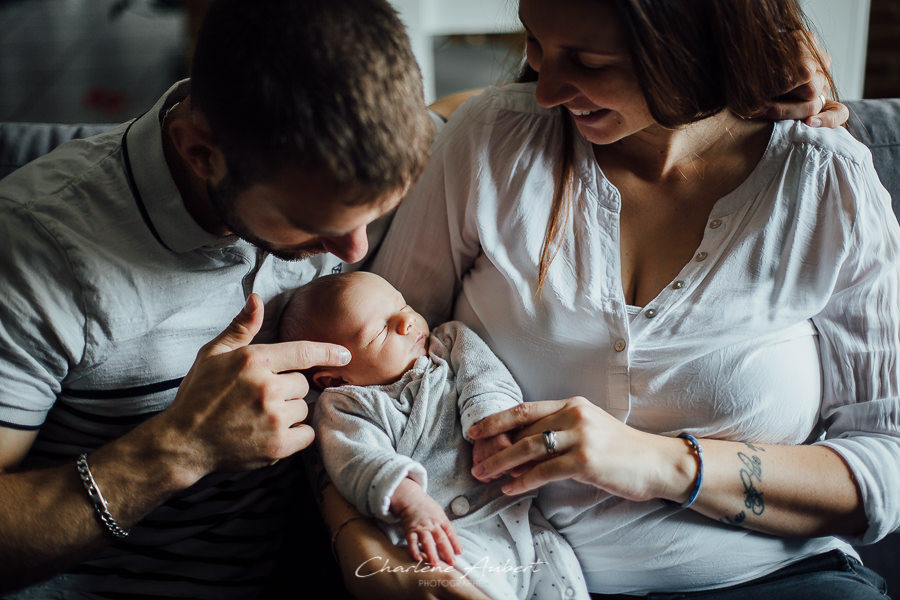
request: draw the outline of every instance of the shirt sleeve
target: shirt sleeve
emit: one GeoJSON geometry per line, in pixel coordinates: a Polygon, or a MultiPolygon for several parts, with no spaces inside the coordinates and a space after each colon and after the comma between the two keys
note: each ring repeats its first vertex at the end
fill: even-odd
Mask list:
{"type": "Polygon", "coordinates": [[[458,394],[458,406],[463,435],[468,442],[474,442],[467,434],[468,429],[483,418],[510,408],[523,401],[521,390],[506,366],[474,331],[458,321],[450,321],[435,329],[433,335],[437,336],[449,351],[447,358],[455,375],[455,381],[458,394]]]}
{"type": "MultiPolygon", "coordinates": [[[[336,388],[330,388],[322,392],[313,410],[313,422],[323,462],[328,473],[338,490],[364,514],[373,516],[388,522],[396,521],[389,509],[393,494],[403,479],[410,478],[427,490],[427,473],[421,464],[409,457],[396,452],[391,433],[391,424],[384,421],[391,418],[392,407],[389,402],[380,403],[374,393],[362,398],[336,388]]],[[[397,412],[396,419],[405,418],[397,412]]]]}
{"type": "Polygon", "coordinates": [[[20,429],[38,429],[54,403],[71,365],[77,364],[84,357],[86,320],[81,286],[72,274],[67,255],[53,234],[40,224],[21,205],[0,200],[0,210],[3,214],[0,224],[0,272],[3,278],[3,289],[0,295],[0,425],[20,429]]]}
{"type": "Polygon", "coordinates": [[[900,527],[900,228],[891,209],[889,195],[881,185],[869,160],[859,163],[837,158],[829,165],[822,165],[824,184],[822,195],[834,197],[845,208],[852,201],[854,218],[842,252],[843,260],[837,273],[833,291],[825,307],[813,320],[818,331],[823,374],[823,397],[821,415],[826,437],[820,443],[838,452],[851,470],[859,487],[868,520],[868,528],[860,537],[847,540],[853,543],[872,543],[900,527]]]}

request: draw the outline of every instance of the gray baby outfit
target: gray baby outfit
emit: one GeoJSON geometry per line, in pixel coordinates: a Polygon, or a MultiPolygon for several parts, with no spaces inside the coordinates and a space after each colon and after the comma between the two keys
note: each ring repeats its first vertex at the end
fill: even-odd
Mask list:
{"type": "MultiPolygon", "coordinates": [[[[458,322],[449,322],[432,330],[428,356],[420,357],[398,382],[382,386],[343,386],[324,390],[315,406],[313,419],[325,467],[340,492],[364,514],[374,516],[395,545],[406,543],[402,527],[389,510],[391,496],[406,476],[420,484],[446,511],[465,549],[454,566],[492,598],[589,598],[579,564],[571,548],[532,504],[533,495],[512,497],[502,494],[500,481],[483,484],[471,476],[472,446],[464,434],[474,422],[522,402],[521,391],[504,365],[474,332],[458,322]]],[[[378,562],[371,569],[386,567],[378,562]]]]}

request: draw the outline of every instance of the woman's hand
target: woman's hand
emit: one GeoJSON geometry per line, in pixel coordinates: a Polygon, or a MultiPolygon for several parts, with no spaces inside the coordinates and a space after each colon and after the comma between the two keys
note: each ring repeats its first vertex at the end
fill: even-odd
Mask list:
{"type": "Polygon", "coordinates": [[[565,400],[524,403],[506,411],[487,417],[471,428],[468,433],[475,440],[486,440],[507,432],[515,443],[493,455],[474,462],[473,476],[485,482],[509,474],[513,479],[503,487],[505,494],[518,494],[532,490],[553,481],[572,479],[595,486],[617,496],[637,501],[659,498],[682,500],[686,490],[690,489],[696,467],[682,440],[645,433],[626,425],[584,398],[576,397],[565,400]],[[550,454],[545,442],[543,431],[554,431],[558,442],[556,453],[550,454]]]}
{"type": "MultiPolygon", "coordinates": [[[[473,468],[473,476],[485,481],[509,474],[513,480],[502,488],[509,494],[519,494],[557,480],[571,479],[598,487],[614,495],[637,502],[658,498],[684,503],[696,485],[699,467],[695,451],[683,439],[641,432],[621,422],[582,397],[564,400],[526,403],[483,419],[467,432],[473,440],[483,440],[507,432],[515,442],[511,446],[479,462],[473,468]],[[556,433],[558,451],[550,455],[542,433],[548,430],[556,433]]],[[[859,491],[848,467],[836,451],[821,445],[763,445],[702,438],[704,473],[702,490],[690,508],[712,519],[774,535],[796,537],[816,537],[824,535],[857,535],[866,529],[866,519],[859,491]]]]}
{"type": "Polygon", "coordinates": [[[803,50],[802,65],[795,75],[793,87],[767,104],[763,110],[755,116],[775,120],[801,120],[809,126],[834,128],[839,127],[849,119],[849,110],[845,105],[830,99],[831,89],[826,70],[830,70],[832,61],[830,56],[818,43],[815,37],[804,32],[796,32],[792,35],[810,35],[819,57],[815,56],[801,39],[798,45],[803,50]]]}

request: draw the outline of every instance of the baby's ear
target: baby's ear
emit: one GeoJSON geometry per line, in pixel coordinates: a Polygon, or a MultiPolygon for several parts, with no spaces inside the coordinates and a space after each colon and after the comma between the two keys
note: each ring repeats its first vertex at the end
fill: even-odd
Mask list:
{"type": "Polygon", "coordinates": [[[325,370],[319,370],[313,376],[313,381],[319,388],[324,389],[330,387],[338,387],[347,384],[343,377],[333,371],[325,370]]]}

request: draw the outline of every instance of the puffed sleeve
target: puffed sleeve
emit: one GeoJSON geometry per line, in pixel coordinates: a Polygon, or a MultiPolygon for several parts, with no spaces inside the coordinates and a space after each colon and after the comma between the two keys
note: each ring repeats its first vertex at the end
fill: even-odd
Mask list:
{"type": "Polygon", "coordinates": [[[482,141],[479,128],[471,125],[485,118],[485,98],[476,95],[456,110],[435,141],[428,167],[396,211],[388,231],[370,268],[393,284],[417,310],[431,323],[442,323],[450,317],[462,279],[480,252],[475,217],[468,201],[475,193],[479,178],[479,161],[477,157],[482,141]]]}
{"type": "Polygon", "coordinates": [[[392,424],[384,421],[390,418],[391,407],[381,410],[382,403],[372,394],[359,398],[338,388],[324,390],[316,403],[313,413],[313,422],[324,466],[337,489],[364,514],[374,516],[388,522],[397,521],[389,511],[391,499],[397,487],[404,478],[410,478],[427,490],[427,474],[422,464],[395,451],[395,441],[392,437],[392,424]]]}
{"type": "Polygon", "coordinates": [[[892,211],[890,197],[875,175],[870,156],[858,162],[838,158],[827,167],[822,194],[833,196],[842,207],[852,206],[853,221],[842,250],[843,261],[838,269],[833,291],[824,309],[813,320],[818,331],[823,372],[823,399],[821,414],[826,433],[823,443],[839,453],[852,471],[860,490],[868,521],[868,529],[853,543],[872,543],[900,527],[900,228],[892,211]]]}
{"type": "Polygon", "coordinates": [[[0,273],[3,279],[0,294],[0,425],[23,429],[35,429],[40,427],[54,402],[70,366],[79,363],[84,356],[86,319],[81,287],[73,275],[66,253],[54,236],[38,223],[21,204],[10,202],[0,198],[0,240],[0,273]]]}

